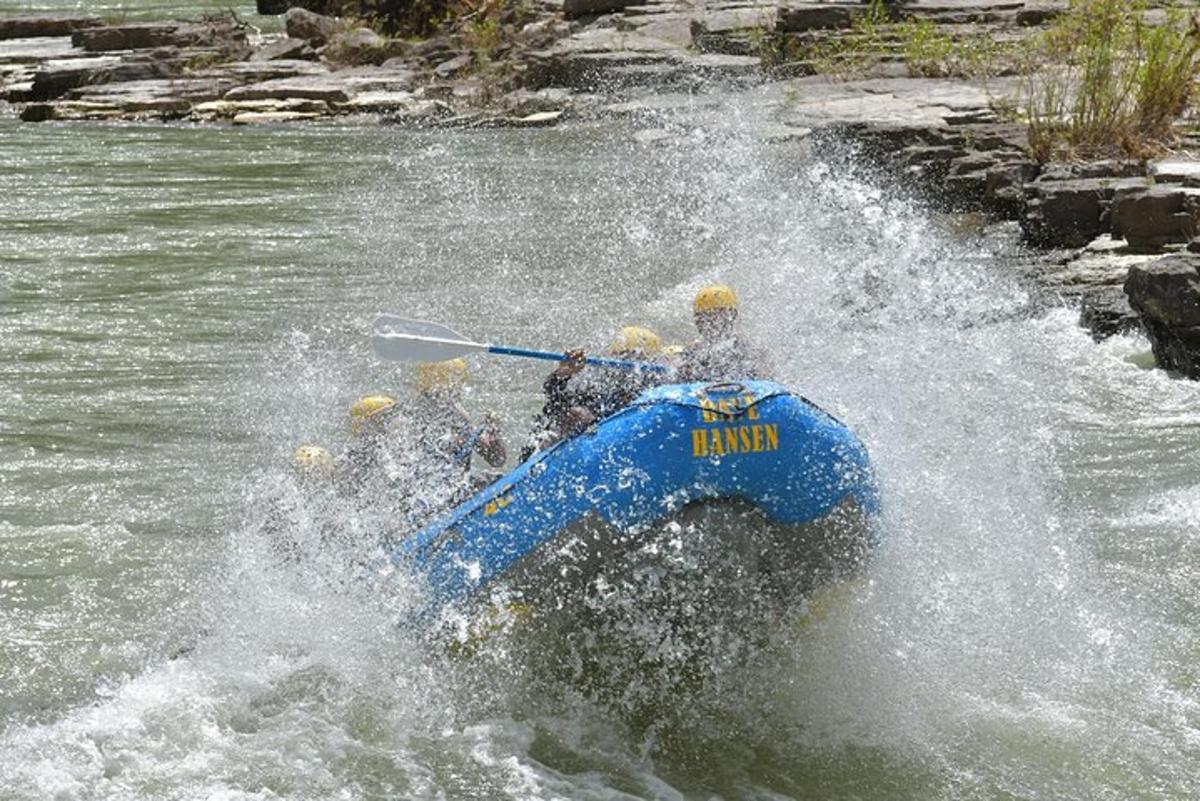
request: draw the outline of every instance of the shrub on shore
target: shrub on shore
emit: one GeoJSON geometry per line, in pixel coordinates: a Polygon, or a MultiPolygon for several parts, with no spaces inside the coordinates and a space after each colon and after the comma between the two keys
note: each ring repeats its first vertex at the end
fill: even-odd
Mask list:
{"type": "Polygon", "coordinates": [[[1036,160],[1114,156],[1149,156],[1172,141],[1175,121],[1185,112],[1193,96],[1195,80],[1200,69],[1200,31],[1197,21],[1172,4],[1155,23],[1147,20],[1147,0],[1073,0],[1068,11],[1042,36],[1041,51],[1046,67],[1026,77],[1023,90],[1023,110],[1029,126],[1030,147],[1036,160]]]}

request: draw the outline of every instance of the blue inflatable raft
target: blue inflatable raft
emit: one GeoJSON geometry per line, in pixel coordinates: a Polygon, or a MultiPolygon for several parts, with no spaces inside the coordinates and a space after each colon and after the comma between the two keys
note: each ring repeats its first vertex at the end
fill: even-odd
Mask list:
{"type": "Polygon", "coordinates": [[[875,542],[874,520],[880,508],[876,486],[866,450],[846,426],[805,399],[772,382],[748,381],[740,383],[669,385],[647,391],[630,406],[598,423],[591,430],[539,453],[435,523],[384,548],[389,561],[424,578],[429,590],[429,612],[491,595],[500,586],[530,602],[559,595],[602,576],[617,554],[637,546],[653,530],[719,514],[738,523],[724,528],[720,548],[748,553],[752,569],[783,578],[785,596],[803,592],[809,584],[854,569],[875,542]]]}

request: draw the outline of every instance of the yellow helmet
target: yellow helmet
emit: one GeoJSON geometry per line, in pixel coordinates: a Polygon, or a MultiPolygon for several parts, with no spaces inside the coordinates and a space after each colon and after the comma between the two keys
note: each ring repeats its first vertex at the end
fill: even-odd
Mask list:
{"type": "Polygon", "coordinates": [[[330,475],[333,471],[334,463],[332,454],[324,448],[314,445],[302,445],[293,452],[293,466],[297,473],[302,476],[322,477],[330,475]]]}
{"type": "Polygon", "coordinates": [[[685,348],[683,345],[674,344],[663,347],[662,351],[662,355],[669,358],[674,358],[679,356],[684,352],[685,348]]]}
{"type": "Polygon", "coordinates": [[[396,403],[395,399],[385,395],[371,395],[362,397],[353,403],[350,408],[351,427],[352,433],[357,434],[361,431],[364,424],[378,415],[394,407],[396,403]]]}
{"type": "Polygon", "coordinates": [[[653,356],[659,353],[662,347],[660,338],[652,331],[646,328],[638,326],[625,326],[619,332],[608,349],[611,354],[638,352],[645,356],[653,356]]]}
{"type": "Polygon", "coordinates": [[[704,286],[696,295],[694,301],[694,313],[700,313],[721,310],[732,310],[736,311],[739,307],[739,300],[733,289],[726,285],[717,285],[704,286]]]}
{"type": "Polygon", "coordinates": [[[423,362],[416,365],[414,376],[414,384],[417,390],[423,392],[439,389],[457,389],[466,385],[469,377],[469,371],[466,362],[460,358],[439,362],[423,362]]]}

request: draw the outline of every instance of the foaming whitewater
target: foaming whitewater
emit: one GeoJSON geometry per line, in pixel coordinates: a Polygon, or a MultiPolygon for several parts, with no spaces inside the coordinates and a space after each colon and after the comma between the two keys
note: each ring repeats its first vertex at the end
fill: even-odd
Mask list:
{"type": "MultiPolygon", "coordinates": [[[[1199,643],[1187,616],[1198,576],[1152,543],[1197,556],[1194,480],[1197,389],[1137,366],[1146,343],[1131,337],[1096,347],[1075,329],[1070,311],[1038,315],[1004,266],[1015,258],[1008,233],[962,233],[866,169],[851,149],[761,145],[730,130],[645,149],[617,129],[561,133],[369,140],[380,170],[340,190],[364,222],[331,280],[328,305],[290,325],[235,391],[260,400],[241,422],[268,432],[272,448],[251,460],[259,475],[237,499],[241,521],[206,562],[186,612],[189,635],[84,707],[0,732],[0,785],[14,798],[1118,798],[1187,794],[1200,748],[1200,716],[1187,663],[1199,643]],[[600,345],[620,324],[648,324],[675,342],[689,338],[688,302],[697,287],[714,279],[739,287],[747,331],[772,351],[782,381],[838,415],[868,444],[883,491],[883,544],[855,578],[815,593],[794,616],[769,621],[749,639],[716,631],[703,671],[691,671],[687,648],[659,624],[677,578],[698,575],[687,546],[704,531],[676,529],[662,539],[662,571],[608,578],[620,607],[600,606],[621,635],[598,649],[588,630],[549,640],[511,620],[490,638],[437,640],[399,624],[420,602],[421,587],[400,575],[378,583],[359,580],[377,533],[395,526],[379,508],[311,495],[288,471],[287,454],[300,442],[345,443],[344,410],[357,395],[379,390],[403,392],[404,374],[369,362],[364,333],[375,311],[402,311],[447,322],[482,338],[538,346],[600,345]],[[1162,491],[1130,486],[1158,459],[1175,467],[1162,491]]],[[[534,410],[544,365],[480,363],[469,407],[500,412],[514,452],[534,410]]]]}

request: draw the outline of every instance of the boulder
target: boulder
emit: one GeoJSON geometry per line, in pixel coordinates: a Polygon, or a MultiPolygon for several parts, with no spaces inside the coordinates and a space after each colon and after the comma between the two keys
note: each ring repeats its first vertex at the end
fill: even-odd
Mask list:
{"type": "Polygon", "coordinates": [[[1018,219],[1025,213],[1025,195],[1024,186],[1036,177],[1037,165],[1029,161],[1011,161],[988,167],[985,175],[984,202],[989,211],[1009,219],[1018,219]]]}
{"type": "Polygon", "coordinates": [[[337,13],[341,4],[336,0],[256,0],[256,10],[259,15],[274,15],[283,14],[293,8],[305,10],[320,14],[331,15],[337,13]]]}
{"type": "Polygon", "coordinates": [[[1128,297],[1120,286],[1098,288],[1083,295],[1081,300],[1080,325],[1089,331],[1097,342],[1119,334],[1137,330],[1140,323],[1139,316],[1130,305],[1128,297]]]}
{"type": "Polygon", "coordinates": [[[388,41],[369,28],[357,28],[352,30],[336,33],[331,36],[319,55],[329,63],[344,66],[357,66],[369,64],[378,65],[386,61],[394,55],[388,41]]]}
{"type": "Polygon", "coordinates": [[[1155,357],[1161,367],[1179,372],[1192,379],[1200,379],[1200,255],[1181,254],[1166,257],[1131,269],[1125,283],[1125,291],[1133,308],[1137,311],[1150,338],[1155,357]]]}
{"type": "Polygon", "coordinates": [[[1114,236],[1124,237],[1132,249],[1153,250],[1170,243],[1186,242],[1195,236],[1200,218],[1200,189],[1171,186],[1144,186],[1123,189],[1114,196],[1113,203],[1112,228],[1114,236]]]}
{"type": "Polygon", "coordinates": [[[1103,228],[1103,220],[1114,192],[1113,181],[1106,179],[1081,179],[1057,181],[1041,179],[1025,186],[1026,213],[1020,222],[1027,241],[1037,246],[1051,248],[1055,247],[1078,248],[1083,247],[1096,238],[1103,228]]]}
{"type": "Polygon", "coordinates": [[[986,171],[982,170],[953,172],[947,175],[944,181],[944,193],[940,200],[949,208],[974,208],[983,200],[986,190],[986,171]]]}
{"type": "Polygon", "coordinates": [[[315,45],[321,45],[325,43],[335,34],[345,27],[340,21],[332,17],[320,15],[302,8],[292,7],[287,12],[285,16],[285,29],[288,37],[306,40],[315,45]]]}
{"type": "Polygon", "coordinates": [[[0,39],[10,39],[44,37],[58,37],[69,36],[78,30],[102,25],[101,19],[93,16],[24,15],[0,17],[0,39]]]}
{"type": "Polygon", "coordinates": [[[55,118],[55,108],[53,103],[30,103],[23,108],[20,114],[20,119],[25,122],[43,122],[51,120],[55,118]]]}

